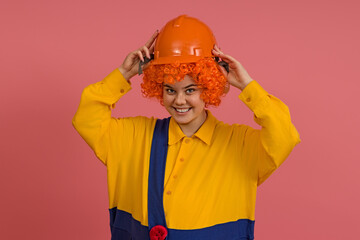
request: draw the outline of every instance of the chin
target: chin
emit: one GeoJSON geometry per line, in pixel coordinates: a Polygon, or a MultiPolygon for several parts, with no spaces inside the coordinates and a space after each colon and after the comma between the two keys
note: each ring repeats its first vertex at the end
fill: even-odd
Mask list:
{"type": "Polygon", "coordinates": [[[187,124],[191,122],[192,120],[193,119],[188,119],[190,118],[179,116],[181,117],[174,115],[172,115],[172,116],[177,123],[182,124],[187,124]]]}

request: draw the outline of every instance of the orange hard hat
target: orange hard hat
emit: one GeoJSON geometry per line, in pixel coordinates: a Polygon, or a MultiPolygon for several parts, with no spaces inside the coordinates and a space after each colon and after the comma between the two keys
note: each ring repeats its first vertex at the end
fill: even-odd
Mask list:
{"type": "Polygon", "coordinates": [[[211,30],[207,25],[195,18],[186,15],[182,15],[170,21],[161,29],[154,46],[154,57],[153,64],[166,64],[178,62],[183,63],[196,62],[202,58],[207,57],[213,57],[212,50],[216,41],[216,40],[211,30]]]}

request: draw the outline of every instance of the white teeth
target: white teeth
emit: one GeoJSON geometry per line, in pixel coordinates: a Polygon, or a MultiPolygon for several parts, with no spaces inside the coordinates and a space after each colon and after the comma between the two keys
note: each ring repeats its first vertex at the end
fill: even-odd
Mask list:
{"type": "Polygon", "coordinates": [[[176,111],[179,112],[183,113],[189,111],[190,109],[191,108],[185,109],[177,109],[175,108],[176,111]]]}

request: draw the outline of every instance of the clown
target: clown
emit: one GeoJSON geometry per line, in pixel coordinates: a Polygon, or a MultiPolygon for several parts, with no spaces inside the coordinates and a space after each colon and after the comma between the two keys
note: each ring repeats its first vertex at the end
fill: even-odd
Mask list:
{"type": "Polygon", "coordinates": [[[73,120],[74,127],[89,145],[107,168],[108,182],[110,222],[112,239],[166,239],[171,240],[194,239],[198,240],[243,239],[254,239],[256,190],[285,160],[292,150],[300,141],[299,135],[291,120],[287,106],[277,98],[267,92],[253,79],[236,59],[220,50],[210,29],[202,22],[197,19],[183,15],[168,22],[159,33],[157,30],[145,45],[127,55],[121,66],[109,74],[104,80],[88,86],[83,91],[79,108],[73,120]],[[110,114],[118,100],[131,89],[130,78],[143,71],[144,75],[141,87],[144,96],[157,98],[170,114],[170,118],[162,119],[142,117],[114,118],[110,114]],[[230,125],[217,120],[206,107],[211,106],[218,106],[230,85],[240,90],[239,99],[243,101],[254,114],[254,119],[261,127],[260,131],[242,124],[230,125]]]}

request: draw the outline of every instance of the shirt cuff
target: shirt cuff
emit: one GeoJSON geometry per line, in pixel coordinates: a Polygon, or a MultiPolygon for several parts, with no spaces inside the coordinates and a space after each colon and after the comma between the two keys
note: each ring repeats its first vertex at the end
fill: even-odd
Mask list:
{"type": "Polygon", "coordinates": [[[131,86],[129,82],[124,78],[119,69],[115,69],[102,81],[109,89],[115,96],[119,96],[120,97],[125,94],[129,91],[131,90],[131,86]]]}
{"type": "Polygon", "coordinates": [[[243,101],[251,111],[253,111],[256,115],[256,110],[258,109],[262,109],[267,103],[269,98],[267,96],[270,94],[260,86],[261,85],[254,80],[247,85],[239,95],[239,99],[243,101]]]}
{"type": "Polygon", "coordinates": [[[129,82],[124,78],[119,69],[114,69],[108,76],[103,79],[102,83],[106,85],[109,90],[114,96],[114,101],[115,102],[110,105],[111,110],[115,108],[115,104],[119,99],[120,98],[129,91],[131,90],[131,86],[129,82]]]}

